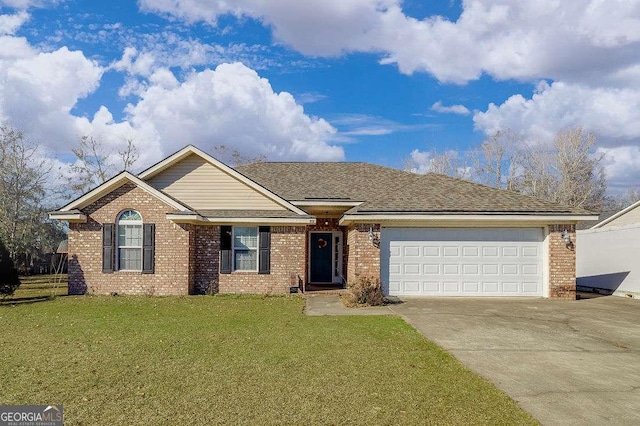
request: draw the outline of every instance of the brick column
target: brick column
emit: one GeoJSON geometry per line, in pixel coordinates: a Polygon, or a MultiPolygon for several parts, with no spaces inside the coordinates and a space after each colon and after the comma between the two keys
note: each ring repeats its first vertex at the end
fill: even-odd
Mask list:
{"type": "Polygon", "coordinates": [[[550,225],[548,238],[549,248],[549,298],[575,300],[576,298],[576,265],[575,244],[576,240],[575,225],[550,225]],[[572,244],[569,248],[561,235],[566,229],[571,239],[572,244]]]}
{"type": "Polygon", "coordinates": [[[380,225],[376,224],[372,225],[368,224],[355,224],[348,227],[347,234],[347,284],[355,283],[358,277],[371,277],[375,279],[380,279],[380,249],[373,244],[369,239],[368,234],[371,227],[373,227],[374,235],[380,239],[380,225]]]}

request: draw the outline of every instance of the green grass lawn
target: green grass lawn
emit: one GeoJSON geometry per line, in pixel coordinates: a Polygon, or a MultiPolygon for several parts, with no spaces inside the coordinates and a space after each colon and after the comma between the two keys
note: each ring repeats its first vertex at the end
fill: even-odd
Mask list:
{"type": "Polygon", "coordinates": [[[204,296],[186,297],[65,297],[37,303],[0,306],[0,404],[64,404],[66,425],[201,424],[533,424],[537,422],[491,384],[462,367],[455,359],[428,341],[397,317],[308,317],[303,314],[304,299],[296,297],[204,296]]]}
{"type": "Polygon", "coordinates": [[[24,276],[20,277],[21,284],[12,296],[4,298],[0,298],[0,304],[7,303],[20,303],[37,301],[50,298],[54,296],[67,295],[67,274],[61,275],[44,275],[24,276]]]}

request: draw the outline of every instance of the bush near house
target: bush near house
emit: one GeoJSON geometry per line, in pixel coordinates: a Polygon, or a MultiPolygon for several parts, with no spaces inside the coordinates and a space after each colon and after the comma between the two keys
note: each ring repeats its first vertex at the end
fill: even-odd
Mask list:
{"type": "Polygon", "coordinates": [[[348,291],[343,296],[344,300],[347,305],[352,307],[357,306],[379,306],[384,304],[385,300],[382,291],[379,279],[371,277],[364,277],[362,276],[357,278],[356,282],[348,285],[348,291]]]}

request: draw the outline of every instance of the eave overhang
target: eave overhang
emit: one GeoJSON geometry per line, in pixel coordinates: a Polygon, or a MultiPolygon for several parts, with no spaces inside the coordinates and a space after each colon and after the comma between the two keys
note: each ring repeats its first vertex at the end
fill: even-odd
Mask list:
{"type": "Polygon", "coordinates": [[[556,224],[576,223],[581,221],[596,220],[598,216],[593,215],[559,214],[456,214],[442,214],[426,213],[422,214],[412,213],[388,213],[377,212],[369,214],[347,214],[341,217],[339,223],[342,227],[348,225],[355,223],[366,223],[386,225],[414,223],[417,225],[431,223],[454,223],[462,225],[471,222],[488,223],[492,222],[509,223],[532,223],[541,225],[558,223],[556,224]]]}

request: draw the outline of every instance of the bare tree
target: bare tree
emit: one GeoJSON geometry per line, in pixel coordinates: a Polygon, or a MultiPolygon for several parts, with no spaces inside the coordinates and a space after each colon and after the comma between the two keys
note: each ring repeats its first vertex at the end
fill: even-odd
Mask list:
{"type": "Polygon", "coordinates": [[[468,178],[468,168],[464,159],[460,157],[457,151],[452,150],[440,152],[434,150],[426,153],[420,153],[423,158],[419,158],[415,155],[416,151],[409,157],[404,160],[404,170],[416,173],[433,173],[462,178],[468,178]]]}
{"type": "Polygon", "coordinates": [[[473,150],[469,154],[472,172],[474,180],[480,183],[497,188],[508,189],[514,189],[516,169],[514,160],[517,154],[519,145],[521,145],[521,140],[512,131],[498,131],[483,141],[479,147],[473,150]]]}
{"type": "Polygon", "coordinates": [[[130,171],[139,158],[139,151],[134,143],[133,139],[130,138],[126,140],[126,146],[124,150],[118,152],[122,164],[123,170],[130,171]]]}
{"type": "Polygon", "coordinates": [[[579,128],[562,131],[557,134],[553,146],[549,148],[538,147],[521,150],[518,156],[518,160],[520,167],[520,174],[517,179],[516,189],[521,192],[566,205],[599,211],[603,206],[605,200],[606,184],[606,178],[602,162],[605,156],[595,152],[596,139],[594,134],[584,132],[579,128]]]}
{"type": "Polygon", "coordinates": [[[85,193],[103,183],[118,172],[124,170],[130,170],[139,158],[139,152],[132,138],[127,140],[125,149],[116,153],[121,162],[117,163],[102,142],[91,136],[86,136],[79,137],[79,147],[71,149],[76,158],[76,162],[68,167],[72,175],[67,178],[72,194],[80,194],[85,193]]]}
{"type": "Polygon", "coordinates": [[[46,218],[47,207],[45,203],[48,195],[47,183],[51,169],[50,163],[38,154],[38,146],[26,138],[23,132],[3,125],[0,129],[0,237],[4,241],[10,257],[22,268],[29,265],[32,257],[38,253],[49,250],[60,241],[61,229],[46,218]]]}
{"type": "Polygon", "coordinates": [[[258,163],[266,161],[266,155],[260,154],[255,156],[245,155],[238,150],[224,145],[215,145],[213,148],[214,157],[223,162],[233,167],[246,164],[258,163]]]}

